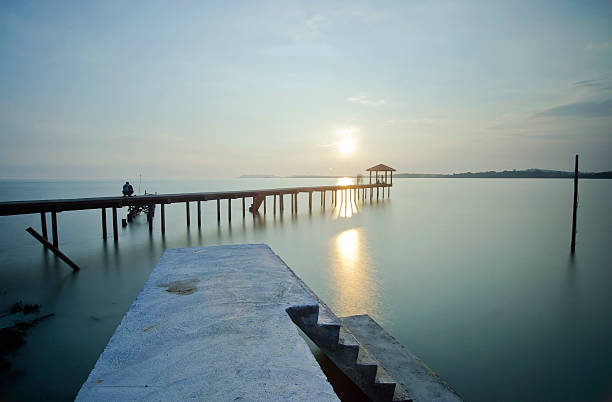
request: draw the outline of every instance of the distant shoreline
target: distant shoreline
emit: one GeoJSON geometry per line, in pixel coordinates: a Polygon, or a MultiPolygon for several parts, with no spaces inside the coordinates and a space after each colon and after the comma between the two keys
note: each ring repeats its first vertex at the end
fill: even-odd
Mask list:
{"type": "MultiPolygon", "coordinates": [[[[496,171],[470,172],[447,174],[406,173],[393,174],[394,178],[538,178],[561,179],[574,178],[574,172],[570,171],[561,171],[537,169],[526,169],[528,170],[496,171]]],[[[279,176],[264,174],[248,174],[246,175],[241,175],[240,178],[335,178],[348,177],[340,175],[335,176],[327,175],[301,175],[279,176]]],[[[612,171],[606,171],[602,172],[579,172],[579,178],[588,179],[612,179],[612,171]]],[[[370,177],[364,175],[364,179],[370,177]]]]}

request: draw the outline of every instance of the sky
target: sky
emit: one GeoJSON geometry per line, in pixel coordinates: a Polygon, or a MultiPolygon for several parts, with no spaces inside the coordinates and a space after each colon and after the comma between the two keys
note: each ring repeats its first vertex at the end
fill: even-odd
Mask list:
{"type": "Polygon", "coordinates": [[[402,172],[438,173],[533,168],[573,170],[573,154],[580,154],[581,171],[612,171],[612,1],[303,1],[210,2],[196,1],[0,1],[0,178],[116,178],[142,176],[154,178],[236,177],[243,174],[301,175],[353,175],[382,162],[402,172]]]}

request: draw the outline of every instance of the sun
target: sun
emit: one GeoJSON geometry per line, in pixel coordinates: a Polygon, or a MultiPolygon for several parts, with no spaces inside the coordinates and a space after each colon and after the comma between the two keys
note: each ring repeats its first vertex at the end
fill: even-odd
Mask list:
{"type": "Polygon", "coordinates": [[[342,154],[350,154],[354,151],[355,147],[355,142],[351,139],[347,138],[347,139],[342,140],[337,143],[339,149],[342,154]]]}

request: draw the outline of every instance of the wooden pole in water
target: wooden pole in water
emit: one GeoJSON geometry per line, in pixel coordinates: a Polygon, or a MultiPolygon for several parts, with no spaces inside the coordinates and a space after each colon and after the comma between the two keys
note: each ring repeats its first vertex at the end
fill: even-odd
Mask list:
{"type": "Polygon", "coordinates": [[[220,199],[215,200],[217,201],[217,220],[219,224],[220,222],[220,199]]]}
{"type": "Polygon", "coordinates": [[[232,223],[231,222],[231,198],[228,198],[228,222],[232,223]]]}
{"type": "Polygon", "coordinates": [[[273,194],[273,214],[275,217],[276,213],[276,194],[273,194]]]}
{"type": "Polygon", "coordinates": [[[47,234],[46,214],[45,212],[41,212],[40,216],[41,218],[41,225],[42,235],[45,240],[47,240],[48,239],[47,234]]]}
{"type": "Polygon", "coordinates": [[[298,193],[294,193],[294,209],[296,215],[298,211],[298,193]]]}
{"type": "Polygon", "coordinates": [[[55,246],[48,242],[48,240],[39,235],[33,228],[29,227],[25,230],[29,233],[45,246],[46,248],[50,250],[69,265],[74,271],[79,271],[80,269],[77,264],[76,264],[71,260],[64,254],[55,246]]]}
{"type": "Polygon", "coordinates": [[[118,233],[117,214],[117,209],[116,207],[112,207],[112,215],[113,227],[113,231],[114,241],[116,242],[118,239],[118,233]]]}
{"type": "Polygon", "coordinates": [[[199,199],[197,202],[197,210],[198,228],[202,227],[201,226],[201,202],[199,199]]]}
{"type": "Polygon", "coordinates": [[[283,193],[279,193],[279,206],[280,214],[282,215],[284,211],[284,197],[283,193]]]}
{"type": "Polygon", "coordinates": [[[574,182],[574,186],[573,209],[572,227],[571,242],[571,254],[575,253],[576,224],[577,218],[578,189],[578,164],[579,156],[575,154],[575,161],[574,182]]]}
{"type": "Polygon", "coordinates": [[[309,212],[312,212],[312,191],[310,191],[309,194],[309,212]]]}
{"type": "Polygon", "coordinates": [[[186,210],[186,224],[188,228],[190,225],[190,216],[189,201],[185,202],[186,210]]]}
{"type": "Polygon", "coordinates": [[[165,230],[166,226],[165,221],[165,204],[161,202],[160,207],[161,212],[160,217],[160,223],[161,231],[162,235],[165,234],[165,230]]]}
{"type": "Polygon", "coordinates": [[[53,245],[54,247],[58,247],[58,239],[57,224],[57,220],[56,213],[54,210],[51,214],[52,222],[52,233],[53,245]]]}
{"type": "Polygon", "coordinates": [[[164,234],[165,232],[165,204],[161,203],[160,205],[161,209],[161,218],[160,216],[161,222],[161,233],[164,234]]]}
{"type": "MultiPolygon", "coordinates": [[[[106,218],[107,220],[106,213],[106,208],[102,208],[101,210],[102,220],[102,233],[103,239],[106,239],[107,237],[107,225],[106,218]]],[[[45,231],[44,235],[46,240],[46,229],[45,227],[45,231]]]]}
{"type": "Polygon", "coordinates": [[[264,195],[263,203],[264,211],[264,216],[267,212],[267,210],[266,203],[267,197],[268,196],[264,195]]]}
{"type": "Polygon", "coordinates": [[[244,220],[245,217],[245,197],[242,197],[242,214],[244,220]]]}

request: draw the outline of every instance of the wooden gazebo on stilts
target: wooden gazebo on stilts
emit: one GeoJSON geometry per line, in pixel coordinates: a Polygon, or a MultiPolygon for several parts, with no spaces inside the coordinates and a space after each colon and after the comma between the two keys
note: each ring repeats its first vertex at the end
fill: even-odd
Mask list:
{"type": "MultiPolygon", "coordinates": [[[[390,188],[393,183],[392,177],[393,173],[397,169],[395,169],[383,164],[379,164],[365,170],[369,172],[369,184],[372,184],[372,172],[375,172],[375,184],[382,184],[387,185],[388,191],[388,197],[390,194],[390,188]],[[383,177],[382,172],[385,172],[383,177]],[[379,171],[381,174],[379,178],[379,171]]],[[[384,197],[384,186],[383,188],[383,199],[384,197]]]]}

